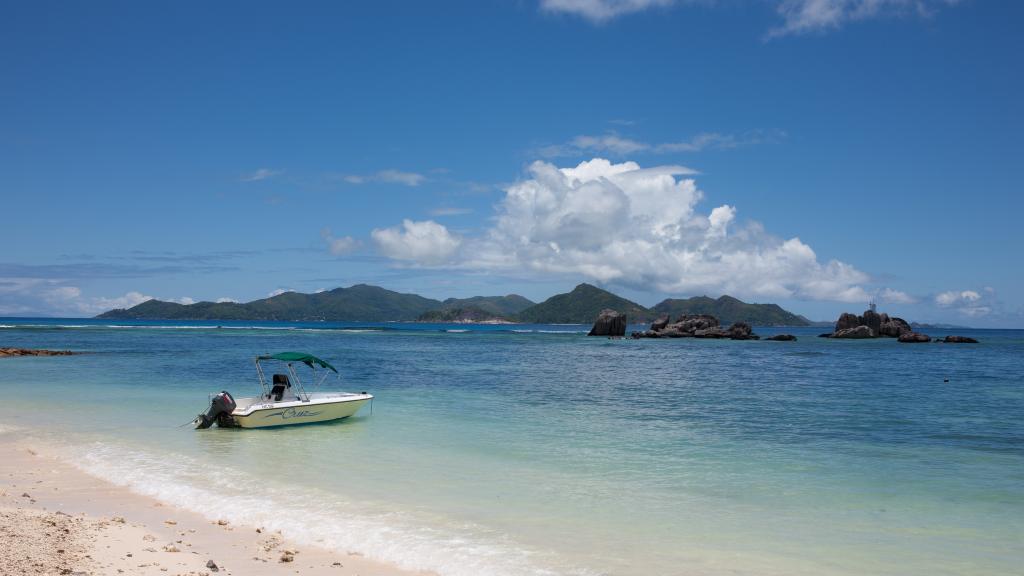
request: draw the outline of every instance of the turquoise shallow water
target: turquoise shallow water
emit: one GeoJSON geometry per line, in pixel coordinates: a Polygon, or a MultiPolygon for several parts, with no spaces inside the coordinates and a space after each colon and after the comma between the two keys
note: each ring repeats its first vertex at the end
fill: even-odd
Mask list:
{"type": "Polygon", "coordinates": [[[113,326],[101,321],[0,319],[0,345],[91,351],[78,357],[0,359],[0,440],[30,434],[64,446],[64,456],[91,473],[208,515],[284,529],[291,537],[446,575],[493,574],[709,574],[1019,574],[1024,560],[1024,331],[956,331],[982,339],[979,345],[901,345],[892,340],[834,342],[813,337],[821,329],[787,329],[801,337],[797,343],[684,340],[611,340],[585,337],[580,326],[519,326],[264,324],[175,323],[113,326]],[[376,394],[373,408],[339,424],[252,431],[178,428],[206,406],[207,394],[225,388],[240,397],[255,392],[254,354],[299,349],[330,359],[344,374],[339,388],[376,394]]]}

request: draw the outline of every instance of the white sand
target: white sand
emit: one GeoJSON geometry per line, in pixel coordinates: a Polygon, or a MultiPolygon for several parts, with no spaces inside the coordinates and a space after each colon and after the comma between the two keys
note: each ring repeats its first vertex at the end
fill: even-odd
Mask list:
{"type": "Polygon", "coordinates": [[[311,546],[297,547],[280,534],[268,533],[254,526],[236,526],[222,521],[214,523],[195,513],[172,507],[93,477],[48,455],[46,447],[12,439],[12,434],[0,438],[0,574],[7,575],[183,575],[267,575],[406,576],[412,573],[353,554],[338,553],[311,546]],[[211,561],[216,564],[216,570],[206,564],[211,561]]]}

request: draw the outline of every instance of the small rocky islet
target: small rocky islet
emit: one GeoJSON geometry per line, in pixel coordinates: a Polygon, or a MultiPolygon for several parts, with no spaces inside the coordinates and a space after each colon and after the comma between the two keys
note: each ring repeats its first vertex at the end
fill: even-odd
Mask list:
{"type": "Polygon", "coordinates": [[[63,356],[81,354],[78,352],[62,350],[29,349],[19,348],[0,347],[0,357],[33,356],[63,356]]]}
{"type": "Polygon", "coordinates": [[[868,339],[886,337],[896,338],[900,343],[926,343],[930,342],[949,343],[978,343],[978,340],[970,337],[951,335],[941,338],[932,339],[929,335],[916,332],[912,329],[911,325],[901,318],[891,317],[886,313],[879,313],[872,307],[860,315],[845,313],[841,314],[837,321],[833,332],[821,334],[820,337],[840,339],[868,339]]]}
{"type": "MultiPolygon", "coordinates": [[[[872,307],[861,315],[846,313],[841,314],[835,325],[834,331],[819,336],[838,339],[866,339],[886,337],[896,338],[900,343],[925,343],[930,342],[955,343],[978,343],[978,340],[970,337],[953,335],[934,339],[927,335],[913,331],[910,324],[903,319],[878,312],[872,307]]],[[[631,332],[632,339],[653,338],[700,338],[746,340],[757,340],[761,339],[747,322],[736,322],[724,329],[716,317],[708,314],[682,314],[673,323],[669,315],[663,315],[652,322],[648,330],[631,332]]],[[[628,321],[626,315],[611,309],[605,309],[600,312],[587,336],[624,337],[628,321]]],[[[790,334],[778,334],[764,339],[772,341],[796,341],[797,337],[790,334]]]]}
{"type": "MultiPolygon", "coordinates": [[[[699,338],[745,340],[755,340],[761,338],[754,334],[750,325],[744,322],[735,322],[727,328],[722,328],[719,321],[715,316],[704,314],[681,314],[674,323],[669,315],[662,315],[652,323],[649,330],[632,332],[631,337],[635,339],[644,338],[699,338]]],[[[610,309],[605,309],[600,313],[588,335],[593,336],[620,337],[625,336],[627,324],[626,315],[610,309]]],[[[779,335],[783,338],[771,337],[778,340],[796,340],[794,335],[779,335]]]]}

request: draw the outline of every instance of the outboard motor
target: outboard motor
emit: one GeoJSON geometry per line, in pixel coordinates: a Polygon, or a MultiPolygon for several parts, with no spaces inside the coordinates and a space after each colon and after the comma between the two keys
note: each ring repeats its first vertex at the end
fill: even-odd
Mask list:
{"type": "Polygon", "coordinates": [[[231,414],[236,407],[236,404],[232,396],[227,391],[224,391],[214,396],[211,401],[211,405],[207,413],[198,415],[194,422],[196,429],[206,429],[216,423],[221,427],[232,427],[236,425],[234,420],[231,414]]]}

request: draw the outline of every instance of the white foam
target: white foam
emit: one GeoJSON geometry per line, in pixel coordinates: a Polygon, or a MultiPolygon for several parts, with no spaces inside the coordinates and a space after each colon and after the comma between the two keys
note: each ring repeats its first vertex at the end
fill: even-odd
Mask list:
{"type": "Polygon", "coordinates": [[[445,332],[452,333],[461,333],[470,332],[470,330],[468,329],[446,329],[445,332]]]}
{"type": "Polygon", "coordinates": [[[195,459],[175,454],[155,454],[98,442],[66,452],[68,460],[88,473],[141,494],[199,513],[212,520],[225,519],[233,523],[279,530],[287,537],[301,544],[322,546],[343,553],[354,552],[410,570],[431,571],[441,576],[556,576],[562,574],[584,575],[590,573],[580,570],[558,570],[544,566],[551,561],[552,555],[529,550],[512,542],[506,537],[475,525],[431,524],[405,513],[367,508],[365,502],[320,490],[299,490],[275,480],[259,479],[222,466],[210,467],[195,459]]]}

